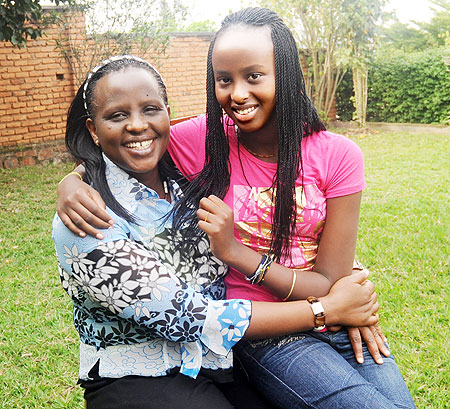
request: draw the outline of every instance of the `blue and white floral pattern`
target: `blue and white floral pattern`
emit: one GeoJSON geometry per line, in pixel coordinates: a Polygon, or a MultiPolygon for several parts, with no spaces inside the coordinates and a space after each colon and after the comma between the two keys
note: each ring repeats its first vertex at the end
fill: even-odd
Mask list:
{"type": "MultiPolygon", "coordinates": [[[[109,211],[115,222],[114,227],[104,231],[105,240],[88,237],[82,239],[71,233],[55,215],[53,233],[59,264],[59,271],[63,287],[74,302],[74,324],[80,336],[80,379],[89,379],[89,370],[99,361],[99,375],[103,377],[119,377],[129,375],[162,376],[171,368],[180,367],[182,373],[195,378],[201,367],[214,369],[231,367],[231,347],[241,339],[248,327],[251,310],[251,302],[244,300],[223,300],[225,288],[222,280],[228,268],[210,254],[208,242],[204,239],[195,251],[187,255],[179,251],[180,235],[171,228],[171,220],[165,217],[172,205],[158,198],[157,193],[137,182],[106,158],[108,184],[121,205],[134,215],[139,224],[129,223],[109,211]]],[[[172,200],[178,200],[180,190],[175,181],[170,181],[172,200]]]]}

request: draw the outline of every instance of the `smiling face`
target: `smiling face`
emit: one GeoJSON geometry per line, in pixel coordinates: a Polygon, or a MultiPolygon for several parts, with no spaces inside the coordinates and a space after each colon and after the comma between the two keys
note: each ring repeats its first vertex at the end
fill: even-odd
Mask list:
{"type": "Polygon", "coordinates": [[[86,124],[95,143],[99,145],[108,158],[140,182],[150,187],[159,179],[157,164],[166,151],[169,140],[170,130],[169,107],[165,104],[156,80],[151,72],[143,68],[129,67],[122,70],[107,74],[97,82],[94,92],[94,114],[93,119],[87,119],[86,124]]]}
{"type": "Polygon", "coordinates": [[[230,28],[219,35],[215,43],[212,55],[212,62],[214,74],[216,98],[222,107],[238,126],[242,132],[248,133],[258,131],[269,122],[274,112],[275,104],[275,70],[273,45],[269,27],[247,27],[238,25],[230,28]]]}

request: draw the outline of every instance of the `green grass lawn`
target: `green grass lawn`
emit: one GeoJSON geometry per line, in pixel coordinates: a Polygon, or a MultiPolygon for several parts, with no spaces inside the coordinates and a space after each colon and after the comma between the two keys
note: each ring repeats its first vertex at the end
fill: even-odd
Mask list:
{"type": "Polygon", "coordinates": [[[419,408],[448,408],[450,393],[450,321],[449,317],[450,289],[450,136],[420,135],[379,133],[356,140],[365,154],[367,188],[363,195],[357,252],[360,259],[370,269],[380,297],[382,325],[398,363],[419,408]]]}
{"type": "MultiPolygon", "coordinates": [[[[447,409],[450,386],[449,266],[450,210],[450,136],[374,133],[365,137],[354,137],[365,153],[367,188],[363,196],[357,257],[370,268],[380,296],[382,325],[409,387],[419,408],[447,409]]],[[[71,303],[59,283],[51,235],[51,222],[55,208],[57,182],[73,166],[64,164],[0,171],[0,409],[59,408],[70,409],[83,407],[82,391],[76,385],[78,365],[78,339],[72,324],[71,303]]]]}

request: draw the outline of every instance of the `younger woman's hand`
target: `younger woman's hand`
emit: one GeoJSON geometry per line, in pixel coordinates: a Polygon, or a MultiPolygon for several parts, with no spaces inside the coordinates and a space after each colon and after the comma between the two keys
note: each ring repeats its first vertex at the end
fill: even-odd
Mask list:
{"type": "Polygon", "coordinates": [[[235,253],[238,249],[240,245],[235,238],[234,233],[234,219],[232,209],[217,196],[211,195],[207,198],[200,199],[200,206],[197,212],[198,221],[198,227],[208,235],[210,242],[210,247],[213,254],[223,262],[227,263],[235,257],[235,253]]]}
{"type": "Polygon", "coordinates": [[[110,216],[106,211],[106,206],[98,192],[82,181],[75,175],[70,175],[63,180],[58,186],[57,213],[66,227],[79,236],[84,237],[88,234],[99,239],[105,236],[94,227],[104,229],[113,226],[113,221],[110,216]]]}
{"type": "Polygon", "coordinates": [[[378,297],[375,291],[373,283],[367,280],[368,274],[365,270],[342,278],[335,283],[330,290],[329,294],[321,299],[326,315],[326,324],[330,326],[341,325],[356,327],[370,326],[378,323],[378,316],[377,312],[379,307],[377,300],[378,297]]]}

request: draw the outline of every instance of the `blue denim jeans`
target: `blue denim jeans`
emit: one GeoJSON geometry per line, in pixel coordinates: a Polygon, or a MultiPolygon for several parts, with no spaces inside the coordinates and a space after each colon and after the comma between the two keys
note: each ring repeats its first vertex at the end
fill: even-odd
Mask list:
{"type": "Polygon", "coordinates": [[[268,340],[248,341],[240,341],[233,349],[251,381],[268,400],[278,407],[284,409],[296,408],[349,409],[369,409],[416,408],[393,357],[385,357],[382,365],[377,365],[364,344],[364,364],[357,364],[346,329],[336,332],[305,332],[268,340]]]}

